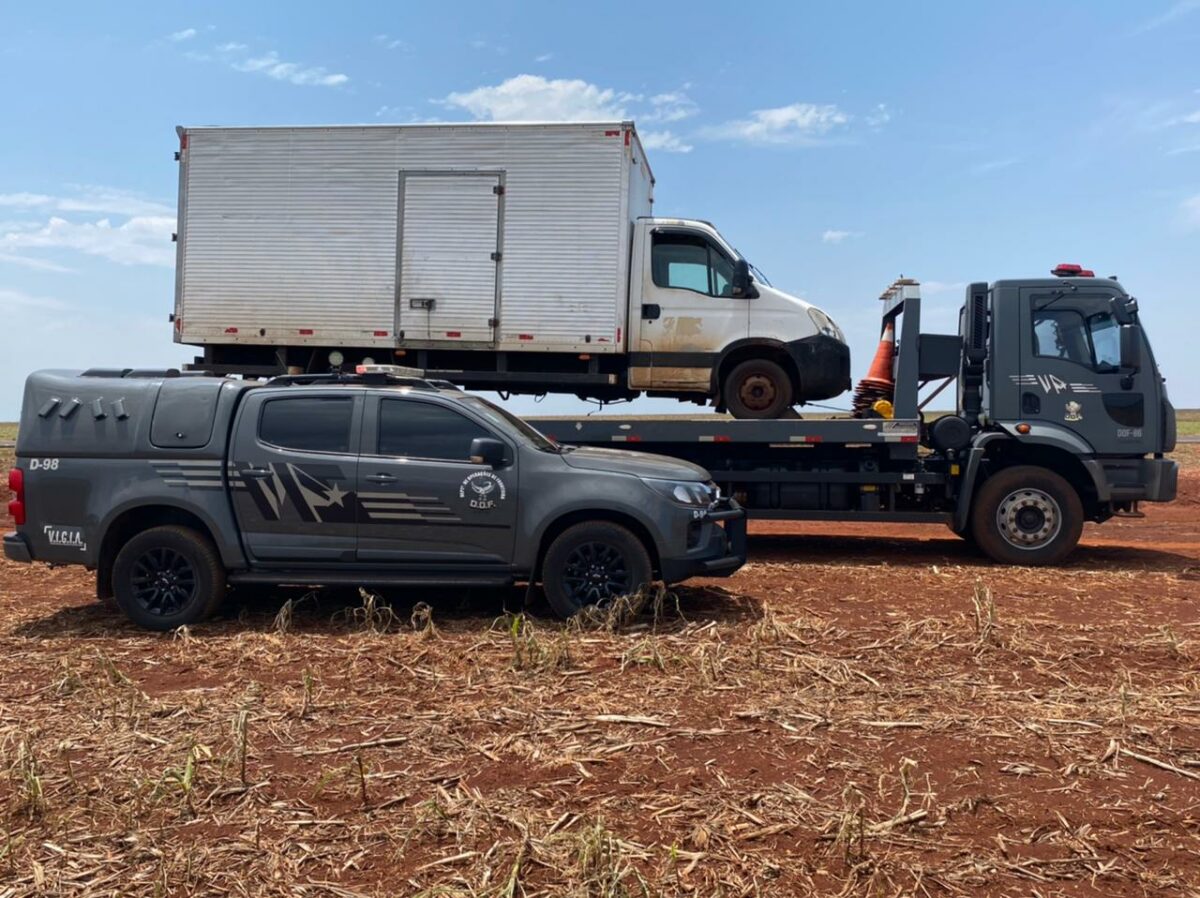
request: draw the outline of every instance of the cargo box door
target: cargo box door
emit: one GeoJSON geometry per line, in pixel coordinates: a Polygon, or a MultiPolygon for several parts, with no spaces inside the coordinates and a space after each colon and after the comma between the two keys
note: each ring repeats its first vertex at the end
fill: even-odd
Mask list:
{"type": "Polygon", "coordinates": [[[503,188],[503,174],[492,172],[401,172],[399,193],[397,329],[401,345],[427,342],[494,346],[498,316],[503,188]]]}

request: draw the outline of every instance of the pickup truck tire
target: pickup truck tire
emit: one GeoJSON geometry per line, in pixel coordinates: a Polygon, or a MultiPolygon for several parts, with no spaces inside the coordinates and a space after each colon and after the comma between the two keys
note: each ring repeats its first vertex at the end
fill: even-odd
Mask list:
{"type": "Polygon", "coordinates": [[[550,545],[543,560],[542,577],[546,598],[554,611],[562,618],[571,618],[586,606],[604,603],[623,596],[635,594],[651,582],[653,574],[650,556],[639,538],[624,526],[606,521],[587,521],[567,527],[550,545]]]}
{"type": "Polygon", "coordinates": [[[971,531],[979,548],[994,560],[1015,565],[1049,565],[1062,560],[1075,548],[1082,533],[1083,519],[1082,503],[1075,489],[1060,475],[1039,466],[1022,465],[1003,469],[991,476],[979,487],[971,513],[971,531]]]}
{"type": "Polygon", "coordinates": [[[113,566],[113,589],[117,604],[133,622],[144,628],[165,631],[203,621],[218,609],[226,595],[226,573],[214,546],[205,536],[185,526],[170,525],[151,528],[135,535],[119,550],[113,566]]]}
{"type": "Polygon", "coordinates": [[[776,362],[765,359],[751,359],[736,365],[725,378],[722,387],[722,399],[730,414],[736,419],[775,419],[781,417],[795,402],[793,384],[787,372],[776,362]]]}

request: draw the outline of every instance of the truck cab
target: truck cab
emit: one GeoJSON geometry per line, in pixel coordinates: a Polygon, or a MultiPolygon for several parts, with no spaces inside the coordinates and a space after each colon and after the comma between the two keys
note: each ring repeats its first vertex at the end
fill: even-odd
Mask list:
{"type": "Polygon", "coordinates": [[[834,397],[849,388],[849,352],[842,330],[818,307],[774,287],[707,221],[667,218],[641,218],[636,221],[632,253],[629,304],[629,388],[655,393],[711,393],[718,397],[716,404],[739,418],[776,418],[796,403],[834,397]]]}
{"type": "Polygon", "coordinates": [[[963,314],[964,339],[969,346],[986,304],[987,375],[978,401],[978,420],[994,433],[983,440],[1007,451],[1060,459],[1076,458],[1080,490],[1093,520],[1135,511],[1137,501],[1160,501],[1174,497],[1176,464],[1163,457],[1176,447],[1175,413],[1139,315],[1138,303],[1115,278],[1100,278],[1076,264],[1061,264],[1054,269],[1052,278],[1007,280],[971,285],[963,314]]]}

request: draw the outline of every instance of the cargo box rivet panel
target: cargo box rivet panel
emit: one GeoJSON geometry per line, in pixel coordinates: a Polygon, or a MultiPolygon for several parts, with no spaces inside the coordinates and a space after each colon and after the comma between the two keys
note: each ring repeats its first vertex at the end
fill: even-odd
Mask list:
{"type": "Polygon", "coordinates": [[[181,163],[177,297],[178,339],[183,343],[439,348],[461,345],[509,350],[619,352],[627,308],[629,243],[634,219],[650,214],[653,181],[629,123],[555,125],[451,125],[312,128],[188,128],[181,163]]]}

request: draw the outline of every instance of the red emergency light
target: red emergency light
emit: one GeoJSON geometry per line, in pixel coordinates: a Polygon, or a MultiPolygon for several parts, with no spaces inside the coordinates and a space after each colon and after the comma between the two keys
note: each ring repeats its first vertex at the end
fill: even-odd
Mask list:
{"type": "Polygon", "coordinates": [[[1071,263],[1060,263],[1050,272],[1057,277],[1094,277],[1095,275],[1093,270],[1082,268],[1079,264],[1071,263]]]}

